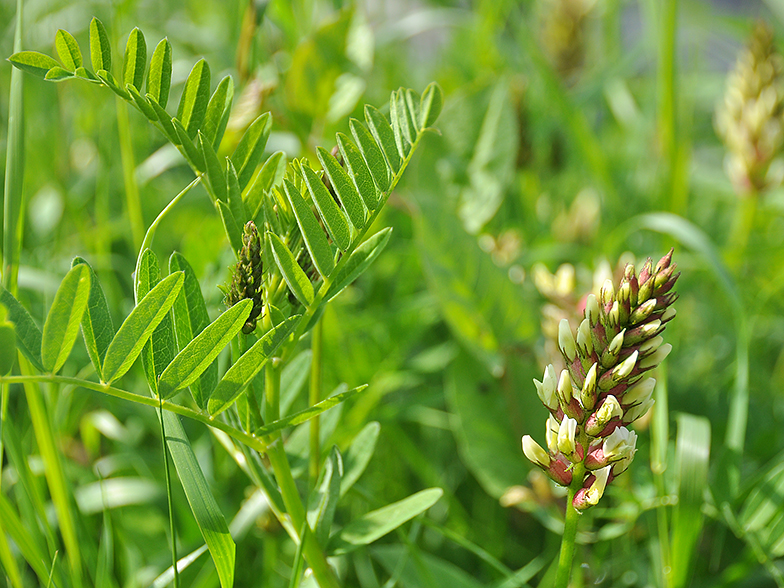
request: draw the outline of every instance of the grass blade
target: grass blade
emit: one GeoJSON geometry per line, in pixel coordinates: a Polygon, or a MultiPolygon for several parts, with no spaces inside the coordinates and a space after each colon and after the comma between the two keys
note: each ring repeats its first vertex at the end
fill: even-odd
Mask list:
{"type": "Polygon", "coordinates": [[[329,276],[334,269],[334,258],[325,234],[312,210],[310,205],[306,203],[298,188],[288,180],[284,180],[284,190],[293,210],[308,251],[319,273],[325,278],[329,276]]]}
{"type": "Polygon", "coordinates": [[[272,328],[235,362],[223,377],[209,399],[208,406],[209,412],[214,415],[220,413],[231,405],[240,395],[269,360],[278,348],[288,337],[299,322],[300,315],[295,315],[272,328]]]}
{"type": "Polygon", "coordinates": [[[44,325],[41,350],[42,362],[46,371],[57,373],[69,356],[78,335],[80,324],[89,299],[90,289],[90,273],[88,267],[81,265],[77,265],[68,272],[62,281],[58,289],[44,325]]]}
{"type": "Polygon", "coordinates": [[[314,299],[314,292],[312,284],[302,269],[297,262],[294,256],[288,248],[278,236],[271,232],[267,232],[268,240],[272,250],[274,258],[285,280],[292,292],[301,303],[305,305],[310,305],[314,299]]]}
{"type": "Polygon", "coordinates": [[[249,299],[245,299],[236,304],[226,311],[189,343],[174,359],[162,373],[159,383],[159,394],[164,398],[189,385],[198,378],[217,357],[223,349],[242,328],[252,309],[253,301],[249,299]]]}
{"type": "Polygon", "coordinates": [[[108,383],[119,378],[127,372],[156,328],[169,312],[181,289],[184,281],[184,274],[179,271],[165,278],[146,295],[131,312],[119,329],[108,348],[104,365],[104,381],[108,383]]]}
{"type": "Polygon", "coordinates": [[[42,333],[32,318],[23,306],[12,296],[10,292],[0,285],[0,301],[8,310],[7,319],[13,323],[16,334],[17,347],[28,360],[40,371],[44,371],[41,356],[41,349],[42,333]]]}
{"type": "Polygon", "coordinates": [[[342,251],[346,251],[351,243],[350,227],[344,214],[340,209],[322,181],[310,167],[303,165],[303,176],[309,192],[333,241],[342,251]]]}
{"type": "Polygon", "coordinates": [[[361,230],[365,225],[365,210],[356,188],[341,165],[331,154],[321,147],[317,147],[317,154],[326,175],[353,225],[357,230],[361,230]]]}
{"type": "Polygon", "coordinates": [[[210,68],[205,60],[201,59],[193,67],[186,81],[178,108],[176,117],[181,123],[187,133],[188,137],[193,138],[204,120],[209,99],[210,79],[210,68]]]}

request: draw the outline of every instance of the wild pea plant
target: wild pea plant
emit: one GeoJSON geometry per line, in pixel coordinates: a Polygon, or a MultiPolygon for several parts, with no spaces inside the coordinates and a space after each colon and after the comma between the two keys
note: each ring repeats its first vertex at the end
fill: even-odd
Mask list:
{"type": "MultiPolygon", "coordinates": [[[[33,51],[19,51],[9,58],[16,67],[50,81],[77,79],[108,89],[137,110],[177,148],[197,176],[162,211],[146,231],[135,263],[133,309],[116,329],[98,276],[86,259],[77,257],[58,288],[42,330],[13,294],[14,288],[0,287],[0,376],[6,406],[9,384],[23,384],[41,453],[56,451],[38,384],[79,387],[157,409],[165,457],[168,453],[224,588],[234,585],[235,543],[179,419],[183,416],[218,430],[254,484],[263,490],[278,521],[298,547],[290,585],[297,586],[306,562],[318,586],[335,588],[343,583],[327,558],[344,555],[379,538],[431,507],[443,493],[439,488],[427,489],[335,528],[332,523],[340,499],[363,472],[372,455],[379,428],[373,423],[365,427],[344,455],[335,446],[322,462],[318,415],[361,392],[364,386],[325,397],[320,389],[321,335],[319,320],[326,306],[374,262],[390,239],[390,227],[369,233],[426,132],[431,131],[443,104],[440,87],[431,83],[421,95],[403,88],[391,94],[388,118],[373,106],[365,106],[365,121],[350,120],[351,137],[338,132],[336,150],[317,148],[319,168],[304,159],[287,161],[282,151],[263,158],[272,123],[269,112],[253,121],[229,158],[216,155],[232,108],[234,88],[231,76],[221,80],[211,94],[210,66],[202,59],[192,67],[174,117],[166,110],[171,86],[172,48],[166,38],[159,42],[148,61],[145,37],[137,27],[129,34],[120,78],[113,76],[111,44],[104,25],[94,17],[89,28],[91,70],[87,66],[74,36],[60,29],[54,40],[59,60],[33,51]],[[211,322],[197,274],[182,254],[173,252],[165,268],[150,248],[161,220],[199,183],[205,187],[238,260],[230,283],[225,286],[226,310],[211,322]],[[313,352],[309,407],[292,415],[281,413],[281,375],[308,333],[313,352]],[[284,447],[283,430],[310,420],[309,461],[310,493],[301,495],[284,447]],[[80,330],[96,377],[58,375],[73,349],[80,330]],[[117,385],[139,358],[151,395],[142,396],[117,385]],[[230,344],[232,358],[226,371],[219,372],[218,355],[230,344]],[[12,374],[18,352],[19,375],[12,374]]],[[[102,585],[100,571],[86,568],[69,506],[61,471],[47,471],[64,545],[66,565],[43,565],[40,552],[19,540],[23,557],[45,585],[50,579],[58,586],[102,585]]],[[[192,561],[187,557],[178,562],[170,480],[166,479],[169,499],[172,568],[158,580],[179,582],[178,573],[192,561]]],[[[6,549],[0,549],[4,565],[15,567],[6,549]]]]}

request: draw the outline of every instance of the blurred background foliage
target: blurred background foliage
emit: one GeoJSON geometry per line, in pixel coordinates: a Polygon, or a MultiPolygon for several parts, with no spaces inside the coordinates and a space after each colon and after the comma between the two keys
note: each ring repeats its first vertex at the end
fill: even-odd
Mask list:
{"type": "MultiPolygon", "coordinates": [[[[773,48],[782,50],[784,2],[681,0],[426,0],[90,1],[25,0],[25,48],[51,54],[55,29],[67,29],[86,47],[88,22],[97,15],[107,26],[118,56],[132,27],[142,28],[150,45],[167,35],[174,54],[173,104],[194,61],[204,56],[216,80],[228,73],[235,77],[238,95],[221,151],[230,153],[247,125],[261,112],[271,111],[274,123],[267,151],[310,157],[368,103],[383,106],[391,90],[438,81],[447,96],[437,135],[428,136],[382,217],[395,230],[386,251],[362,278],[332,303],[324,316],[324,386],[371,384],[363,395],[324,415],[322,447],[344,446],[371,420],[382,424],[374,461],[349,497],[352,517],[431,485],[445,488],[445,498],[390,543],[384,541],[338,561],[349,587],[499,586],[548,585],[547,568],[558,547],[563,496],[530,467],[519,449],[522,433],[542,439],[546,414],[530,381],[557,358],[553,339],[558,319],[578,317],[580,300],[628,262],[660,256],[673,246],[680,270],[678,316],[667,330],[675,351],[658,375],[657,406],[640,427],[636,464],[582,520],[574,586],[782,586],[784,543],[784,295],[784,195],[773,153],[773,180],[751,193],[740,190],[716,123],[730,72],[759,19],[773,30],[773,48]]],[[[193,176],[180,157],[151,127],[108,93],[83,83],[49,84],[27,76],[24,97],[26,116],[25,226],[19,296],[40,320],[74,254],[87,258],[101,277],[116,324],[131,309],[131,278],[139,242],[127,208],[127,190],[138,190],[144,228],[193,176]],[[120,139],[124,119],[131,125],[129,142],[120,139]]],[[[78,389],[47,398],[81,520],[85,552],[110,539],[114,586],[146,586],[169,565],[165,492],[157,419],[153,412],[78,389]],[[115,484],[105,498],[100,493],[101,478],[115,484]]],[[[194,447],[238,541],[236,586],[286,586],[295,550],[243,472],[208,430],[186,422],[194,447]]],[[[199,276],[213,317],[223,308],[217,285],[226,281],[233,256],[203,188],[196,189],[164,220],[154,246],[160,257],[181,250],[199,276]]],[[[2,503],[33,533],[41,533],[29,501],[48,500],[24,399],[18,392],[11,394],[11,420],[4,433],[9,463],[26,458],[37,479],[25,480],[4,467],[2,503]]],[[[174,501],[183,553],[202,542],[184,499],[174,501]]],[[[185,586],[217,586],[212,563],[204,556],[186,571],[185,586]]],[[[1,0],[0,48],[7,57],[12,51],[15,2],[1,0]]],[[[5,151],[10,66],[0,67],[0,153],[5,151]]],[[[304,386],[308,355],[303,355],[287,376],[292,395],[304,386]]],[[[286,450],[306,460],[306,432],[292,431],[286,450]]],[[[64,373],[88,364],[86,352],[78,346],[64,373]]],[[[139,371],[126,387],[144,388],[139,371]]],[[[53,553],[55,537],[40,546],[53,553]]],[[[772,81],[777,104],[783,89],[772,81]]],[[[780,125],[781,111],[766,114],[780,125]]]]}

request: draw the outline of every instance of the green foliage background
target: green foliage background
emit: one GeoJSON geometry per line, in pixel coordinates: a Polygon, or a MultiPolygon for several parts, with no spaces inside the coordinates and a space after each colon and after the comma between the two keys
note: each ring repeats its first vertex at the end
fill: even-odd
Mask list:
{"type": "MultiPolygon", "coordinates": [[[[530,473],[519,447],[524,432],[541,439],[546,415],[530,380],[541,375],[546,348],[540,322],[544,298],[532,284],[535,264],[576,266],[578,296],[592,288],[592,271],[628,252],[637,261],[673,248],[680,270],[678,316],[666,332],[674,350],[660,379],[652,423],[641,431],[635,464],[582,519],[574,586],[782,586],[784,546],[784,401],[784,297],[784,190],[777,188],[760,197],[746,247],[737,248],[729,237],[742,205],[723,169],[725,151],[714,130],[714,115],[735,57],[758,16],[782,32],[784,7],[778,0],[733,4],[693,0],[597,0],[585,19],[581,57],[568,69],[555,67],[544,22],[556,1],[366,2],[311,0],[257,2],[247,35],[247,2],[77,2],[25,1],[25,48],[52,54],[54,32],[66,28],[86,47],[89,18],[101,17],[120,56],[128,31],[138,25],[151,45],[167,35],[174,53],[174,98],[195,61],[204,56],[216,80],[230,72],[248,99],[235,102],[237,128],[229,129],[221,151],[228,153],[254,115],[271,110],[274,130],[267,149],[310,158],[369,103],[381,107],[397,86],[419,88],[436,79],[447,97],[437,136],[429,134],[382,216],[395,229],[383,255],[361,279],[333,302],[324,314],[324,388],[369,384],[367,391],[322,417],[323,447],[344,446],[371,420],[381,423],[376,455],[336,518],[344,521],[434,485],[446,494],[428,513],[397,534],[339,561],[347,586],[547,586],[547,569],[558,547],[560,497],[530,473]]],[[[115,325],[132,309],[132,274],[140,238],[127,203],[124,170],[134,170],[143,230],[193,176],[178,154],[133,111],[127,141],[118,130],[127,109],[109,93],[81,83],[51,84],[27,76],[24,91],[26,115],[25,224],[19,281],[21,299],[41,325],[60,281],[75,254],[88,259],[104,284],[115,325]]],[[[146,586],[170,564],[158,419],[151,410],[68,387],[46,397],[88,554],[111,538],[111,574],[117,586],[146,586]],[[97,490],[100,478],[115,482],[108,499],[97,490]]],[[[236,586],[287,586],[296,550],[245,476],[205,427],[187,421],[187,433],[227,520],[238,516],[236,586]]],[[[176,249],[192,262],[213,319],[222,308],[220,290],[234,257],[202,187],[187,196],[158,229],[154,250],[162,260],[176,249]]],[[[8,452],[27,457],[41,498],[48,501],[24,395],[13,387],[4,437],[8,452]]],[[[37,524],[25,505],[23,482],[4,466],[1,503],[37,534],[37,524]]],[[[202,538],[175,483],[176,523],[183,554],[199,547],[202,538]]],[[[218,586],[212,563],[204,555],[184,574],[184,586],[218,586]]],[[[0,151],[6,150],[10,64],[0,68],[0,151]]],[[[1,55],[11,55],[15,4],[0,2],[1,55]]],[[[286,449],[307,470],[305,428],[291,434],[286,449]]],[[[90,360],[79,342],[63,371],[71,376],[90,360]]],[[[133,368],[128,389],[145,387],[142,371],[133,368]]],[[[293,405],[305,408],[304,392],[293,405]]]]}

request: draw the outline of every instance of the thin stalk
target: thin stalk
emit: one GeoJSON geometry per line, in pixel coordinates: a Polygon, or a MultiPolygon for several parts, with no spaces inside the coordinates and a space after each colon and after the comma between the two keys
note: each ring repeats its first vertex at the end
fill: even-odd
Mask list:
{"type": "Polygon", "coordinates": [[[118,96],[116,100],[118,130],[126,200],[126,207],[131,227],[133,247],[138,247],[142,242],[144,235],[144,226],[138,185],[135,174],[135,162],[129,122],[127,108],[122,99],[118,96]]]}
{"type": "Polygon", "coordinates": [[[661,570],[661,585],[665,588],[671,588],[673,583],[670,548],[670,538],[667,514],[667,508],[663,500],[667,493],[664,475],[666,468],[667,449],[669,436],[669,429],[668,396],[666,370],[666,362],[663,362],[659,368],[659,375],[655,392],[655,400],[653,418],[651,429],[651,467],[658,496],[660,500],[656,508],[661,570]]]}
{"type": "MultiPolygon", "coordinates": [[[[267,452],[276,479],[278,483],[286,510],[295,529],[300,530],[307,524],[306,512],[292,475],[280,432],[275,432],[267,452]]],[[[340,588],[337,580],[313,534],[307,532],[299,538],[303,543],[303,552],[313,572],[314,577],[321,588],[340,588]]],[[[279,411],[280,379],[281,369],[280,362],[271,362],[265,369],[265,389],[268,405],[273,404],[279,411]]]]}
{"type": "MultiPolygon", "coordinates": [[[[312,340],[311,345],[312,353],[309,396],[309,405],[313,406],[321,400],[322,386],[322,322],[318,321],[312,331],[312,340]]],[[[320,418],[317,416],[310,420],[309,468],[310,487],[315,487],[319,476],[320,460],[320,418]]]]}
{"type": "Polygon", "coordinates": [[[657,109],[659,138],[662,155],[665,162],[666,170],[664,189],[671,193],[671,210],[677,210],[681,209],[681,203],[675,201],[679,196],[672,190],[676,174],[678,151],[677,147],[676,92],[676,72],[675,63],[677,24],[677,12],[678,0],[665,0],[659,4],[658,72],[657,70],[658,100],[657,109]]]}
{"type": "Polygon", "coordinates": [[[573,506],[573,499],[576,493],[582,486],[585,470],[582,462],[578,462],[574,466],[572,473],[573,476],[572,481],[568,489],[564,527],[558,565],[557,573],[554,588],[567,588],[571,574],[573,560],[575,549],[577,526],[580,514],[573,506]]]}
{"type": "Polygon", "coordinates": [[[172,565],[174,577],[174,587],[178,588],[179,584],[179,577],[177,563],[176,536],[173,507],[171,475],[169,465],[169,456],[166,439],[165,428],[163,417],[162,399],[159,395],[159,418],[162,442],[164,464],[166,483],[170,528],[172,561],[172,565]]]}
{"type": "Polygon", "coordinates": [[[756,191],[739,197],[737,208],[729,240],[729,250],[728,258],[729,264],[733,269],[737,270],[740,266],[745,256],[750,234],[754,225],[758,207],[759,195],[756,191]]]}

